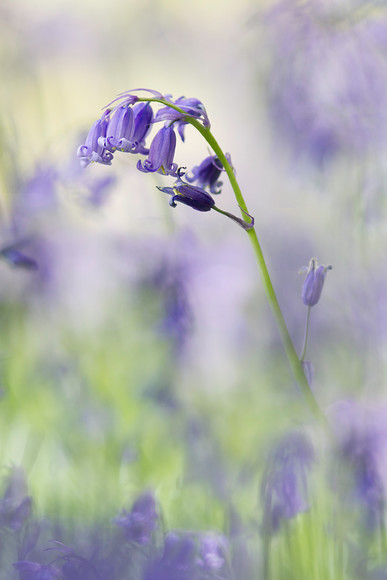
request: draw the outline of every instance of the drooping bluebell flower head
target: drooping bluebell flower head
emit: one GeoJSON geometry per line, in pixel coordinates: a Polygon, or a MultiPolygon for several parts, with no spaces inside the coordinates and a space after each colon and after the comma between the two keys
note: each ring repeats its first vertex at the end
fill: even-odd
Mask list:
{"type": "Polygon", "coordinates": [[[143,172],[157,172],[166,175],[177,177],[177,164],[173,162],[176,145],[176,136],[172,126],[164,126],[156,134],[151,143],[148,156],[143,163],[140,159],[137,164],[138,169],[143,172]]]}
{"type": "Polygon", "coordinates": [[[173,101],[169,101],[184,111],[184,114],[168,106],[162,108],[156,113],[155,122],[162,121],[173,121],[177,125],[179,134],[183,142],[185,140],[184,129],[188,122],[186,118],[188,116],[202,120],[205,127],[209,127],[210,125],[208,117],[202,102],[196,98],[191,98],[181,97],[173,101]]]}
{"type": "Polygon", "coordinates": [[[153,494],[149,492],[144,492],[134,503],[130,511],[123,510],[119,516],[113,520],[115,524],[122,527],[128,540],[142,544],[146,544],[150,542],[152,533],[156,527],[158,518],[155,500],[153,494]]]}
{"type": "Polygon", "coordinates": [[[316,305],[320,299],[327,272],[332,269],[332,266],[328,266],[318,265],[316,258],[312,258],[310,261],[307,273],[302,290],[302,299],[304,304],[311,307],[316,305]]]}
{"type": "Polygon", "coordinates": [[[314,462],[314,451],[310,440],[302,433],[295,432],[286,435],[272,450],[261,483],[261,496],[263,512],[263,528],[266,533],[273,533],[278,530],[283,520],[288,520],[309,509],[308,496],[307,476],[314,462]]]}
{"type": "Polygon", "coordinates": [[[169,203],[172,207],[176,207],[176,202],[179,202],[189,206],[198,211],[205,212],[209,211],[214,207],[215,203],[212,197],[203,189],[189,184],[183,181],[181,177],[184,173],[183,169],[181,168],[177,172],[178,178],[173,187],[163,187],[165,188],[158,187],[159,190],[172,196],[169,203]]]}
{"type": "Polygon", "coordinates": [[[210,155],[203,160],[199,166],[193,167],[191,174],[186,174],[186,178],[189,183],[196,183],[197,186],[203,188],[208,187],[210,192],[213,194],[218,194],[222,191],[219,189],[222,185],[222,181],[218,181],[220,175],[223,170],[223,166],[218,158],[214,155],[210,155]]]}
{"type": "Polygon", "coordinates": [[[77,155],[83,168],[92,163],[96,162],[110,166],[114,155],[99,141],[106,138],[106,132],[108,125],[108,115],[111,111],[107,110],[92,126],[88,134],[84,145],[82,145],[78,148],[77,155]]]}
{"type": "Polygon", "coordinates": [[[320,168],[341,154],[362,155],[373,148],[386,143],[387,111],[387,46],[384,40],[387,29],[387,19],[385,13],[370,10],[361,17],[352,18],[351,12],[340,20],[329,15],[329,3],[312,0],[305,2],[294,0],[282,0],[271,9],[264,22],[272,40],[271,49],[272,60],[268,80],[268,106],[275,133],[283,143],[287,141],[295,155],[304,157],[320,168]]]}

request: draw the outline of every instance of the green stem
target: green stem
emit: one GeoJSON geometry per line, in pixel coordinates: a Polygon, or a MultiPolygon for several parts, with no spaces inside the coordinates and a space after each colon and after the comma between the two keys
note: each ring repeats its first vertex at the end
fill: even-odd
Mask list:
{"type": "Polygon", "coordinates": [[[300,355],[300,359],[301,363],[303,361],[306,354],[308,337],[309,323],[311,307],[309,306],[308,305],[307,310],[305,328],[304,340],[302,354],[300,355]]]}
{"type": "MultiPolygon", "coordinates": [[[[246,231],[252,245],[260,270],[266,295],[277,324],[278,328],[288,360],[294,376],[310,409],[318,420],[325,424],[327,420],[308,384],[305,374],[291,338],[275,293],[255,228],[253,227],[246,231]]],[[[200,122],[195,119],[187,117],[187,121],[195,127],[200,132],[222,164],[227,174],[238,204],[241,209],[242,218],[249,223],[250,219],[248,216],[249,212],[232,167],[209,128],[203,126],[200,122]]]]}
{"type": "MultiPolygon", "coordinates": [[[[255,228],[252,227],[245,231],[249,237],[252,246],[258,263],[262,278],[265,292],[276,322],[291,369],[295,378],[310,409],[317,419],[327,426],[327,420],[308,384],[305,374],[291,338],[275,293],[255,228]]],[[[249,212],[247,206],[231,165],[217,141],[211,132],[209,127],[205,127],[200,121],[187,115],[185,121],[195,127],[206,141],[220,161],[228,177],[234,193],[237,202],[241,210],[243,220],[250,224],[249,212]]],[[[186,115],[186,112],[177,106],[162,99],[152,98],[139,98],[138,101],[143,101],[158,102],[186,115]]]]}

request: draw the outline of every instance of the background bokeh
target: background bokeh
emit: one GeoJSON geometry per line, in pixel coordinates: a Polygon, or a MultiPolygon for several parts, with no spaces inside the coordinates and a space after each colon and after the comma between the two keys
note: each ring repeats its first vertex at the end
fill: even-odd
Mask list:
{"type": "MultiPolygon", "coordinates": [[[[332,264],[320,303],[312,310],[308,355],[314,366],[313,389],[323,409],[330,411],[343,399],[378,408],[384,406],[386,362],[386,112],[387,16],[382,2],[262,2],[250,0],[112,0],[108,4],[95,2],[3,0],[0,9],[0,198],[2,246],[27,238],[26,253],[38,261],[38,271],[12,267],[5,259],[0,262],[0,466],[23,466],[38,515],[108,519],[143,489],[154,489],[169,527],[222,529],[232,506],[244,520],[259,519],[259,482],[264,458],[273,438],[295,426],[312,424],[312,418],[293,381],[264,293],[255,259],[243,230],[214,212],[202,214],[182,205],[171,210],[167,198],[154,187],[171,185],[170,177],[138,173],[133,156],[117,154],[111,167],[93,164],[82,170],[75,153],[104,106],[123,91],[141,86],[175,96],[197,97],[205,104],[215,137],[231,157],[242,190],[255,223],[277,294],[297,350],[301,349],[306,311],[300,295],[304,276],[298,272],[315,255],[322,264],[332,264]]],[[[208,155],[208,147],[192,127],[187,127],[185,144],[179,141],[175,161],[190,169],[208,155]]],[[[218,207],[238,214],[231,188],[225,179],[218,207]]]]}

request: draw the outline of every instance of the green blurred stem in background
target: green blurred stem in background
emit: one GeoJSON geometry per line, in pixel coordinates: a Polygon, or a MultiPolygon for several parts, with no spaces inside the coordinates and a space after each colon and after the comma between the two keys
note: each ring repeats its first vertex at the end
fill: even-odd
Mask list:
{"type": "MultiPolygon", "coordinates": [[[[319,422],[326,426],[327,420],[325,415],[319,405],[309,385],[302,367],[301,362],[295,349],[274,290],[255,228],[256,227],[252,227],[245,231],[249,237],[258,263],[266,295],[275,319],[292,372],[310,409],[319,422]]],[[[231,165],[226,156],[213,135],[209,127],[205,127],[196,119],[187,115],[185,120],[199,131],[224,167],[235,195],[238,204],[241,210],[242,218],[248,223],[250,223],[249,212],[247,206],[231,165]]],[[[138,101],[144,101],[157,102],[170,107],[181,113],[186,114],[185,111],[163,99],[151,98],[139,98],[138,101]]]]}

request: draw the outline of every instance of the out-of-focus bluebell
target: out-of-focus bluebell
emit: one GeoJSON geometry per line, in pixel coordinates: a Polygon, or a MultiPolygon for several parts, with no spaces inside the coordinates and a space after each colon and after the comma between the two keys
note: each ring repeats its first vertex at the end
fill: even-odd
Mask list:
{"type": "MultiPolygon", "coordinates": [[[[220,175],[223,170],[223,166],[219,159],[214,155],[210,155],[203,160],[200,165],[192,168],[191,174],[186,174],[186,178],[189,183],[196,183],[197,186],[201,188],[209,188],[210,193],[215,194],[221,193],[222,182],[218,180],[220,175]]],[[[231,164],[231,159],[228,155],[228,159],[231,164]]]]}
{"type": "Polygon", "coordinates": [[[199,564],[205,571],[212,572],[217,572],[223,568],[226,562],[228,547],[228,542],[225,536],[213,533],[203,533],[200,539],[199,556],[199,564]]]}
{"type": "Polygon", "coordinates": [[[11,210],[11,223],[10,228],[16,237],[25,236],[29,231],[33,229],[36,222],[43,219],[45,215],[51,214],[56,211],[58,204],[57,188],[58,176],[57,171],[48,165],[39,164],[36,168],[31,176],[24,180],[19,180],[17,184],[11,210]]]}
{"type": "Polygon", "coordinates": [[[337,15],[329,13],[329,6],[316,0],[301,3],[295,0],[283,0],[276,4],[265,17],[265,25],[270,37],[271,60],[268,75],[268,104],[270,115],[279,143],[287,142],[297,157],[304,157],[320,168],[339,155],[362,155],[386,144],[387,114],[387,18],[385,11],[365,11],[356,18],[352,18],[352,13],[337,15]]]}
{"type": "Polygon", "coordinates": [[[26,560],[24,561],[18,561],[13,564],[14,568],[19,572],[19,580],[63,580],[63,575],[59,568],[52,564],[44,565],[36,562],[26,560]]]}
{"type": "Polygon", "coordinates": [[[174,100],[169,101],[184,111],[184,114],[168,106],[166,106],[158,110],[155,116],[154,122],[163,121],[172,121],[177,125],[179,134],[183,142],[185,139],[184,134],[184,130],[187,123],[186,117],[188,116],[202,120],[204,126],[209,127],[210,123],[204,106],[201,101],[196,98],[191,98],[181,97],[173,101],[174,100]]]}
{"type": "Polygon", "coordinates": [[[374,410],[361,408],[355,404],[349,402],[338,404],[331,412],[332,426],[336,435],[336,446],[334,450],[336,463],[334,484],[336,490],[340,495],[340,501],[344,502],[352,512],[360,514],[361,522],[366,525],[367,530],[383,526],[385,506],[385,482],[386,456],[385,451],[387,444],[386,409],[380,409],[374,410]]]}
{"type": "Polygon", "coordinates": [[[182,580],[199,580],[198,575],[199,570],[198,561],[198,547],[194,537],[189,534],[180,534],[171,532],[166,535],[162,555],[155,558],[147,568],[144,573],[143,580],[182,580]]]}
{"type": "Polygon", "coordinates": [[[0,527],[4,526],[17,531],[23,527],[31,512],[32,503],[32,499],[27,493],[27,487],[23,469],[15,466],[10,469],[10,471],[5,481],[5,490],[0,502],[0,527]]]}
{"type": "Polygon", "coordinates": [[[149,150],[148,158],[143,161],[139,160],[137,164],[138,169],[143,172],[157,172],[166,175],[177,177],[177,164],[173,163],[176,145],[176,136],[172,126],[165,126],[158,131],[152,141],[149,150]]]}
{"type": "Polygon", "coordinates": [[[178,178],[173,187],[163,187],[165,188],[158,187],[159,190],[170,195],[171,196],[170,203],[171,207],[176,207],[176,202],[179,202],[189,206],[198,211],[205,212],[209,211],[214,207],[215,203],[212,197],[203,189],[184,182],[181,178],[183,173],[180,167],[177,173],[178,178]]]}
{"type": "MultiPolygon", "coordinates": [[[[316,305],[320,299],[327,271],[332,269],[332,266],[328,266],[318,265],[317,258],[312,258],[307,269],[307,275],[304,282],[302,290],[302,299],[305,305],[311,307],[316,305]]],[[[305,267],[301,271],[305,271],[305,267]]]]}
{"type": "Polygon", "coordinates": [[[123,510],[119,516],[114,519],[114,523],[124,529],[126,538],[130,541],[136,542],[140,544],[146,544],[150,543],[152,534],[156,527],[158,519],[158,515],[156,507],[156,503],[153,494],[149,492],[144,492],[134,503],[130,511],[123,510]]]}
{"type": "Polygon", "coordinates": [[[261,496],[263,515],[263,531],[268,534],[275,533],[279,529],[282,522],[293,518],[298,514],[309,510],[307,478],[315,459],[314,449],[310,440],[306,435],[300,432],[293,432],[285,435],[272,450],[268,458],[261,484],[261,496]]]}
{"type": "Polygon", "coordinates": [[[0,249],[0,257],[13,267],[18,268],[29,270],[35,270],[38,268],[38,264],[35,259],[34,259],[19,249],[21,245],[29,243],[27,242],[18,243],[7,246],[0,249]]]}
{"type": "Polygon", "coordinates": [[[106,165],[111,165],[113,154],[101,143],[100,139],[106,138],[106,133],[108,125],[108,115],[111,111],[107,110],[92,126],[86,138],[85,144],[79,147],[77,153],[82,167],[86,167],[91,163],[97,162],[106,165]]]}

